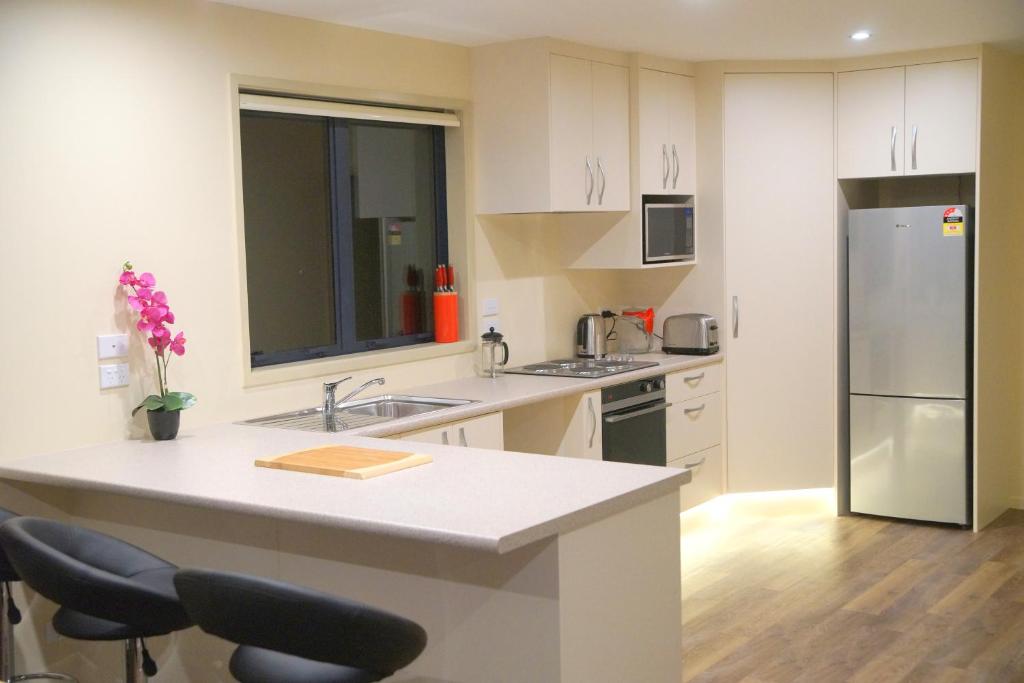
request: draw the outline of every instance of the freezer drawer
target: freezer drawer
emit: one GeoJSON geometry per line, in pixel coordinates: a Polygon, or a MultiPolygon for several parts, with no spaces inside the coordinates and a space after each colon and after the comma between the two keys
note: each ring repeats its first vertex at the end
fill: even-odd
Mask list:
{"type": "Polygon", "coordinates": [[[849,246],[849,336],[851,393],[893,396],[967,398],[966,369],[968,331],[967,302],[971,292],[968,278],[969,230],[950,236],[944,234],[943,215],[947,208],[968,212],[967,207],[945,207],[940,206],[888,209],[869,209],[850,211],[849,246]]]}
{"type": "Polygon", "coordinates": [[[966,475],[967,467],[966,421],[966,401],[866,396],[852,395],[850,402],[850,464],[851,508],[854,512],[909,519],[962,524],[968,524],[966,475]]]}

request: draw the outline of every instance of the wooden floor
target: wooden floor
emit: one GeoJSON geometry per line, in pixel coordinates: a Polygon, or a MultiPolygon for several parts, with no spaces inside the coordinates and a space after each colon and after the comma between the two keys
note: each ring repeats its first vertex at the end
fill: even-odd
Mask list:
{"type": "Polygon", "coordinates": [[[1010,511],[981,533],[861,517],[835,517],[832,502],[820,492],[793,497],[726,497],[683,516],[683,623],[684,681],[766,683],[853,681],[858,683],[986,681],[996,683],[1024,681],[1024,511],[1010,511]]]}

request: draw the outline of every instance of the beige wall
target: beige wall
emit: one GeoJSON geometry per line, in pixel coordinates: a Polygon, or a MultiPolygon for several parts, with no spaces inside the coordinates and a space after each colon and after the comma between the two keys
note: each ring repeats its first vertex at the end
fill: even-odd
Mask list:
{"type": "MultiPolygon", "coordinates": [[[[183,415],[185,428],[315,405],[321,376],[246,388],[233,147],[231,77],[246,76],[314,87],[368,89],[399,98],[410,95],[469,100],[469,55],[465,48],[195,1],[62,2],[28,0],[0,5],[0,150],[0,321],[0,460],[143,434],[142,417],[130,421],[128,410],[151,389],[149,358],[138,335],[132,335],[132,386],[99,391],[95,335],[129,329],[130,321],[115,293],[118,268],[125,258],[154,273],[168,294],[191,348],[186,356],[171,363],[172,388],[195,392],[200,404],[183,415]]],[[[589,307],[581,291],[592,277],[563,274],[547,256],[543,219],[519,218],[471,227],[464,240],[478,251],[476,274],[481,294],[501,297],[501,321],[518,362],[569,352],[572,320],[589,307]]],[[[383,374],[391,391],[471,373],[473,353],[359,371],[354,382],[383,374]]],[[[466,301],[468,337],[477,335],[476,305],[466,301]]],[[[323,363],[312,372],[333,376],[346,375],[323,363]]]]}

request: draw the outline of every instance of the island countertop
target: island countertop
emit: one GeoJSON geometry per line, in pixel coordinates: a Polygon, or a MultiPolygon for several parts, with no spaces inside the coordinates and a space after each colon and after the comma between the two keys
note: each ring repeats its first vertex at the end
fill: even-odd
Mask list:
{"type": "Polygon", "coordinates": [[[0,479],[96,492],[108,492],[210,509],[246,513],[404,539],[456,546],[494,553],[505,553],[541,539],[564,533],[667,494],[690,480],[689,471],[591,460],[456,447],[352,436],[342,433],[314,433],[227,424],[186,431],[176,440],[163,442],[128,440],[24,458],[0,464],[0,479]],[[254,461],[329,443],[432,454],[435,462],[367,480],[359,480],[255,467],[254,461]]]}

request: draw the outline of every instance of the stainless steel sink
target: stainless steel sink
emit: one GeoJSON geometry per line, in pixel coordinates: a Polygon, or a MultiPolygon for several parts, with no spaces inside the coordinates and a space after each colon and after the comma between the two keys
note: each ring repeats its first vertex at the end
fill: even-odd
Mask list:
{"type": "Polygon", "coordinates": [[[319,432],[338,432],[417,415],[476,402],[469,400],[425,397],[404,395],[384,395],[376,397],[354,400],[337,406],[333,417],[324,415],[322,408],[314,408],[247,420],[239,424],[319,432]]]}

